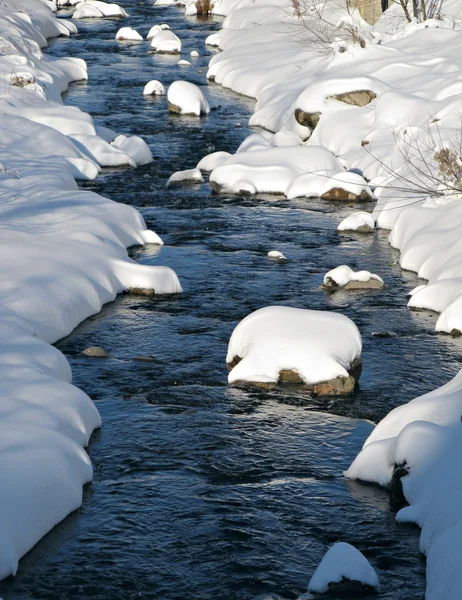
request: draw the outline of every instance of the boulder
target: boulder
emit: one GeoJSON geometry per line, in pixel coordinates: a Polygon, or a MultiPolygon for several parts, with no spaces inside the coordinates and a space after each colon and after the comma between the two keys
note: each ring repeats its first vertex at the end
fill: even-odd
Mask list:
{"type": "Polygon", "coordinates": [[[145,296],[150,297],[155,295],[155,290],[151,288],[150,288],[133,287],[126,290],[126,293],[130,295],[145,296]]]}
{"type": "Polygon", "coordinates": [[[373,198],[365,189],[358,195],[344,189],[340,187],[334,187],[321,195],[321,199],[329,200],[348,201],[358,201],[362,202],[369,201],[373,198]]]}
{"type": "Polygon", "coordinates": [[[314,129],[317,125],[319,121],[321,116],[320,112],[309,113],[305,112],[301,109],[296,109],[294,115],[296,120],[300,125],[314,129]]]}
{"type": "Polygon", "coordinates": [[[349,105],[355,106],[362,107],[367,105],[374,100],[377,96],[375,93],[369,90],[358,90],[329,96],[325,99],[333,99],[337,101],[345,103],[349,105]]]}

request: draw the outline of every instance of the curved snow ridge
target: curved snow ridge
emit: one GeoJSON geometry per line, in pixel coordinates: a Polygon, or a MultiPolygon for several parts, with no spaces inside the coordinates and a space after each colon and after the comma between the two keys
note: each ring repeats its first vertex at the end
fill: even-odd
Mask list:
{"type": "Polygon", "coordinates": [[[60,95],[71,81],[88,77],[83,60],[73,58],[48,61],[43,58],[40,48],[46,46],[46,37],[71,34],[73,27],[57,20],[43,0],[3,0],[0,9],[4,46],[12,52],[0,55],[0,64],[7,90],[0,100],[2,145],[0,149],[0,250],[3,259],[0,263],[0,475],[3,486],[0,501],[0,579],[16,573],[19,560],[56,524],[81,505],[83,485],[92,479],[92,466],[84,449],[94,429],[101,425],[100,415],[89,397],[73,385],[70,367],[64,355],[50,344],[67,335],[81,322],[125,290],[140,288],[152,290],[156,293],[180,293],[181,286],[175,273],[167,267],[140,265],[128,257],[126,247],[150,243],[162,245],[161,238],[147,228],[143,218],[134,208],[77,188],[76,179],[94,179],[103,166],[135,166],[152,161],[152,154],[142,138],[120,136],[108,129],[95,126],[91,117],[74,107],[63,106],[60,95]]]}
{"type": "Polygon", "coordinates": [[[270,383],[278,383],[280,371],[286,369],[295,371],[306,384],[314,384],[327,381],[337,377],[346,378],[351,364],[360,357],[362,347],[361,336],[355,324],[346,316],[336,313],[279,306],[271,306],[257,310],[243,319],[234,330],[229,342],[226,362],[231,366],[238,356],[241,360],[231,369],[228,379],[230,384],[240,381],[270,383]]]}

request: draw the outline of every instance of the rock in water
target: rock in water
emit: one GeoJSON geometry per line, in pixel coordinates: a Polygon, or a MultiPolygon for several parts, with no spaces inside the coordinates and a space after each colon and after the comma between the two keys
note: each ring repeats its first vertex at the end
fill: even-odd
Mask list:
{"type": "Polygon", "coordinates": [[[105,351],[102,347],[98,346],[92,346],[82,351],[82,354],[88,357],[101,358],[110,358],[111,356],[110,354],[105,351]]]}
{"type": "Polygon", "coordinates": [[[331,547],[325,555],[310,581],[308,587],[308,592],[321,593],[330,593],[351,598],[355,598],[379,592],[379,582],[376,572],[362,553],[353,546],[344,542],[338,542],[331,547]]]}

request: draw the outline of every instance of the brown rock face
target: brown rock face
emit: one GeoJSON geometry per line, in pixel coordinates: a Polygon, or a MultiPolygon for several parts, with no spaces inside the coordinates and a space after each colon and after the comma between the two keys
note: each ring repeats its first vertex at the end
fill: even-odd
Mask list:
{"type": "Polygon", "coordinates": [[[367,105],[378,96],[375,93],[369,90],[358,90],[356,91],[348,92],[341,94],[330,96],[326,99],[333,99],[354,106],[362,107],[367,105]]]}
{"type": "Polygon", "coordinates": [[[296,109],[294,114],[296,120],[300,125],[314,129],[317,125],[321,116],[321,112],[309,113],[305,112],[301,109],[296,109]]]}
{"type": "MultiPolygon", "coordinates": [[[[348,377],[338,377],[328,381],[318,383],[313,385],[304,383],[304,381],[296,371],[289,369],[282,369],[279,373],[279,378],[277,383],[258,382],[237,382],[237,385],[242,385],[260,388],[261,389],[273,389],[278,385],[298,385],[303,386],[305,390],[318,396],[344,396],[351,395],[354,391],[355,386],[360,377],[362,370],[362,362],[360,357],[351,363],[348,377]]],[[[231,362],[226,364],[229,372],[242,360],[240,356],[235,356],[231,362]]]]}
{"type": "Polygon", "coordinates": [[[321,195],[321,199],[331,200],[346,201],[368,201],[372,198],[370,194],[364,190],[362,191],[360,195],[357,195],[347,191],[339,187],[335,187],[321,195]]]}
{"type": "Polygon", "coordinates": [[[155,295],[155,293],[154,289],[150,288],[139,288],[136,287],[132,288],[128,288],[127,293],[131,295],[146,296],[150,297],[155,295]]]}

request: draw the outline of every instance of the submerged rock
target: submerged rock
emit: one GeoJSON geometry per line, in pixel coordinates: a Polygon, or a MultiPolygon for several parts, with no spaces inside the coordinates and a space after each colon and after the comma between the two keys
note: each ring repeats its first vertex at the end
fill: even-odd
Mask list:
{"type": "Polygon", "coordinates": [[[91,346],[82,351],[82,354],[88,357],[97,358],[110,358],[111,356],[110,354],[105,351],[102,347],[98,346],[91,346]]]}

